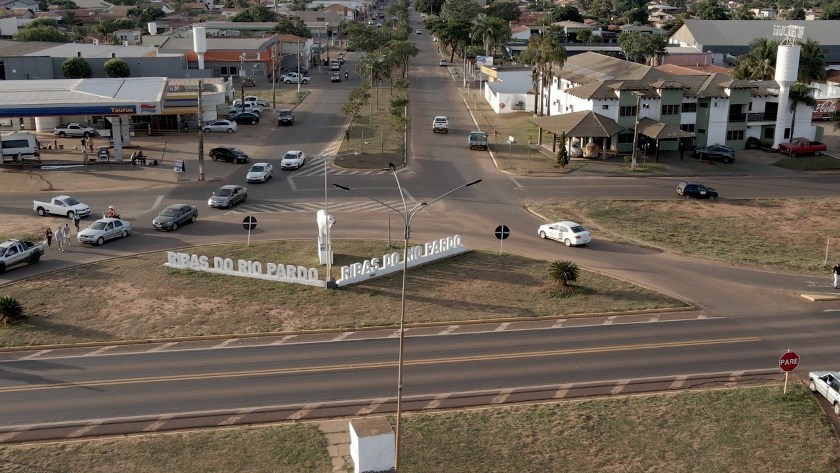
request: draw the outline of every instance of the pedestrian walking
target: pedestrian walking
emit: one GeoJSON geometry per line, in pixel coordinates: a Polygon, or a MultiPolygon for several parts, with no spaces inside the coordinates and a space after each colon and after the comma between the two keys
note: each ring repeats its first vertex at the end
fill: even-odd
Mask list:
{"type": "Polygon", "coordinates": [[[60,225],[55,233],[55,237],[57,244],[58,249],[63,252],[64,250],[63,246],[64,236],[63,230],[61,226],[60,225]]]}
{"type": "Polygon", "coordinates": [[[51,229],[47,228],[45,232],[45,235],[48,248],[51,248],[51,245],[53,237],[53,233],[51,229]]]}
{"type": "Polygon", "coordinates": [[[833,285],[835,289],[839,289],[838,285],[840,282],[840,262],[838,262],[833,269],[833,274],[834,278],[833,285]]]}
{"type": "Polygon", "coordinates": [[[81,148],[83,151],[86,150],[87,141],[86,138],[82,138],[81,141],[81,148]]]}
{"type": "Polygon", "coordinates": [[[92,137],[88,139],[87,143],[88,143],[89,150],[92,154],[94,150],[94,146],[92,137]]]}
{"type": "Polygon", "coordinates": [[[76,233],[78,234],[79,232],[80,224],[80,220],[81,218],[79,214],[75,212],[74,217],[74,225],[76,229],[76,233]]]}
{"type": "Polygon", "coordinates": [[[65,223],[65,225],[63,229],[64,239],[64,243],[67,247],[71,246],[70,240],[71,230],[68,223],[65,223]]]}

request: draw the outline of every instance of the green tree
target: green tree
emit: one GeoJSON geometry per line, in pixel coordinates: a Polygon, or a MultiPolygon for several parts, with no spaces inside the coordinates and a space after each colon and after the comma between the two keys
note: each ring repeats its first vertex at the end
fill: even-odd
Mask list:
{"type": "Polygon", "coordinates": [[[439,15],[445,0],[415,0],[414,4],[414,8],[416,12],[425,13],[431,15],[439,15]]]}
{"type": "Polygon", "coordinates": [[[445,20],[462,21],[466,22],[470,19],[475,18],[481,11],[481,7],[473,0],[445,0],[440,13],[441,18],[445,20]]]}
{"type": "Polygon", "coordinates": [[[511,33],[510,26],[502,19],[495,17],[491,17],[483,14],[479,14],[470,32],[472,38],[479,41],[483,44],[485,55],[490,55],[494,53],[498,45],[510,37],[511,33]]]}
{"type": "Polygon", "coordinates": [[[488,16],[497,17],[507,22],[518,21],[521,16],[521,11],[519,8],[517,3],[507,0],[496,0],[490,4],[485,11],[488,16]]]}
{"type": "Polygon", "coordinates": [[[816,106],[816,101],[813,96],[813,91],[816,89],[810,88],[808,84],[801,83],[797,83],[792,86],[791,87],[789,95],[790,109],[792,113],[792,118],[790,136],[791,142],[795,136],[794,130],[796,119],[796,110],[800,104],[805,105],[812,108],[816,106]]]}
{"type": "Polygon", "coordinates": [[[649,25],[649,16],[648,12],[646,8],[635,8],[625,12],[623,16],[629,24],[638,25],[649,25]]]}
{"type": "Polygon", "coordinates": [[[124,60],[120,58],[112,58],[104,63],[104,69],[107,77],[112,78],[121,78],[130,77],[130,69],[128,63],[124,60]]]}
{"type": "Polygon", "coordinates": [[[731,20],[755,20],[756,18],[754,13],[750,9],[748,4],[744,3],[739,6],[731,12],[731,20]]]}
{"type": "Polygon", "coordinates": [[[309,0],[291,0],[290,10],[295,11],[306,11],[308,8],[309,4],[309,0]]]}
{"type": "Polygon", "coordinates": [[[556,154],[557,164],[561,166],[561,167],[565,167],[568,161],[568,152],[566,148],[566,136],[565,132],[561,132],[558,138],[560,145],[558,149],[556,154]]]}
{"type": "Polygon", "coordinates": [[[764,38],[759,38],[750,43],[750,52],[738,58],[738,64],[733,71],[733,77],[744,80],[772,80],[775,74],[775,61],[779,43],[775,41],[764,38]]]}
{"type": "Polygon", "coordinates": [[[728,11],[715,0],[708,0],[704,2],[699,2],[694,4],[697,17],[702,20],[729,20],[728,11]]]}
{"type": "Polygon", "coordinates": [[[19,321],[25,317],[25,313],[23,307],[17,299],[7,296],[0,296],[0,325],[5,325],[11,322],[19,321]]]}
{"type": "Polygon", "coordinates": [[[383,47],[390,39],[390,35],[381,28],[377,28],[357,23],[350,23],[345,29],[348,38],[349,48],[359,51],[371,52],[383,47]]]}
{"type": "Polygon", "coordinates": [[[543,91],[552,83],[554,75],[553,66],[563,67],[567,56],[565,48],[550,34],[544,35],[532,35],[527,48],[520,55],[521,60],[532,67],[532,83],[537,94],[537,100],[535,100],[535,115],[544,113],[546,102],[550,104],[550,95],[543,101],[543,91]]]}
{"type": "Polygon", "coordinates": [[[43,12],[48,11],[49,7],[49,3],[45,0],[39,0],[38,5],[38,9],[43,12]]]}
{"type": "Polygon", "coordinates": [[[247,8],[249,5],[247,1],[248,0],[224,0],[223,4],[225,8],[237,9],[238,8],[247,8]]]}
{"type": "Polygon", "coordinates": [[[799,7],[792,10],[787,14],[787,19],[790,20],[805,20],[805,11],[803,8],[799,7]]]}
{"type": "Polygon", "coordinates": [[[62,72],[65,78],[73,79],[88,78],[92,78],[92,69],[89,63],[84,58],[78,57],[73,57],[66,59],[62,65],[62,72]]]}
{"type": "Polygon", "coordinates": [[[665,54],[665,49],[667,42],[662,36],[653,34],[636,31],[625,31],[619,35],[618,42],[627,59],[636,62],[641,62],[650,63],[652,59],[658,55],[665,54]]]}
{"type": "Polygon", "coordinates": [[[551,9],[548,13],[545,18],[548,24],[561,21],[566,21],[583,22],[583,17],[580,12],[580,10],[576,7],[568,5],[558,5],[551,9]]]}
{"type": "Polygon", "coordinates": [[[272,29],[272,33],[283,34],[289,34],[304,38],[312,38],[312,31],[306,25],[302,19],[298,17],[280,17],[276,25],[272,29]]]}
{"type": "Polygon", "coordinates": [[[823,12],[821,16],[821,20],[840,20],[840,2],[834,2],[823,5],[823,12]]]}
{"type": "Polygon", "coordinates": [[[143,27],[147,24],[167,15],[159,8],[138,8],[129,9],[127,13],[128,18],[132,19],[134,23],[132,26],[143,27]]]}
{"type": "Polygon", "coordinates": [[[277,22],[277,14],[262,5],[253,5],[231,17],[230,22],[277,22]]]}
{"type": "Polygon", "coordinates": [[[13,38],[15,41],[33,41],[56,42],[66,43],[69,42],[69,38],[55,27],[43,26],[37,26],[33,27],[27,27],[19,31],[13,38]]]}
{"type": "Polygon", "coordinates": [[[593,32],[590,30],[586,29],[578,32],[576,37],[578,41],[583,43],[587,43],[587,44],[592,42],[593,32]]]}
{"type": "Polygon", "coordinates": [[[387,43],[386,47],[396,64],[400,65],[402,72],[401,77],[406,78],[407,63],[410,57],[418,56],[419,50],[414,42],[403,40],[392,40],[387,43]]]}
{"type": "Polygon", "coordinates": [[[74,10],[78,9],[77,4],[70,0],[51,0],[48,2],[52,5],[56,5],[60,10],[74,10]]]}
{"type": "Polygon", "coordinates": [[[564,287],[568,287],[579,278],[580,270],[576,263],[569,261],[558,261],[551,262],[549,269],[549,275],[554,282],[560,284],[564,287]]]}
{"type": "Polygon", "coordinates": [[[826,62],[826,55],[825,50],[820,47],[819,43],[810,39],[808,39],[801,43],[800,57],[798,75],[798,81],[807,84],[814,82],[823,82],[827,79],[826,62]]]}

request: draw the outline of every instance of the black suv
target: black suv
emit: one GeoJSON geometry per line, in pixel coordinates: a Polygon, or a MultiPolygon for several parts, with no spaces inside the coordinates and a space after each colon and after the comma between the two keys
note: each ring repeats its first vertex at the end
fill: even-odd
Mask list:
{"type": "Polygon", "coordinates": [[[243,151],[237,148],[231,147],[218,147],[210,150],[209,155],[214,161],[219,160],[230,161],[234,163],[246,163],[250,161],[250,157],[243,151]]]}
{"type": "Polygon", "coordinates": [[[278,126],[287,125],[294,125],[294,115],[291,109],[282,109],[277,112],[278,126]]]}
{"type": "Polygon", "coordinates": [[[702,184],[694,182],[682,182],[676,187],[676,192],[681,196],[685,198],[690,197],[701,199],[707,198],[712,200],[718,198],[719,194],[716,190],[710,187],[707,187],[702,184]]]}

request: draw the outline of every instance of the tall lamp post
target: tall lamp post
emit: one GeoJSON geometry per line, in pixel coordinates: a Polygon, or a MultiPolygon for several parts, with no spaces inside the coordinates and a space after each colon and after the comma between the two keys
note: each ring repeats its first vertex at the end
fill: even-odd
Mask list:
{"type": "Polygon", "coordinates": [[[633,143],[633,147],[631,157],[631,171],[636,171],[637,167],[637,157],[638,135],[638,127],[640,119],[641,107],[641,100],[643,93],[640,91],[633,91],[632,93],[637,97],[636,106],[636,111],[634,129],[633,143]]]}
{"type": "Polygon", "coordinates": [[[409,210],[405,198],[405,194],[399,180],[395,165],[391,162],[388,169],[393,173],[403,204],[402,211],[362,192],[337,184],[332,185],[338,188],[361,195],[395,212],[404,219],[404,240],[401,303],[399,329],[399,346],[398,363],[396,429],[395,448],[395,471],[399,473],[401,445],[401,425],[402,376],[404,345],[405,303],[406,281],[408,263],[407,258],[407,251],[410,235],[411,221],[415,215],[432,204],[461,189],[480,183],[481,179],[461,185],[450,190],[428,202],[420,202],[409,210]]]}

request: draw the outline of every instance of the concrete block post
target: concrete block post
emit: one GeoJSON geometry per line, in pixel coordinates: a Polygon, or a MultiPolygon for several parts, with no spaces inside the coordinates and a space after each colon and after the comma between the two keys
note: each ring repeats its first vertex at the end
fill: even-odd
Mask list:
{"type": "Polygon", "coordinates": [[[351,420],[349,424],[351,440],[350,453],[355,465],[353,473],[374,473],[394,471],[395,459],[395,434],[388,421],[384,416],[351,420]]]}

